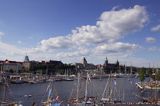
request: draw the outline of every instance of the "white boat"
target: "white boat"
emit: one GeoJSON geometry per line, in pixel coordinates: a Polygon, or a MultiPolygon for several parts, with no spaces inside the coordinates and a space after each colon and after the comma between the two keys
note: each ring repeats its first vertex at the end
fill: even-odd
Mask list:
{"type": "Polygon", "coordinates": [[[18,75],[10,75],[10,83],[15,84],[21,84],[26,83],[24,82],[26,81],[22,80],[22,77],[18,75]]]}

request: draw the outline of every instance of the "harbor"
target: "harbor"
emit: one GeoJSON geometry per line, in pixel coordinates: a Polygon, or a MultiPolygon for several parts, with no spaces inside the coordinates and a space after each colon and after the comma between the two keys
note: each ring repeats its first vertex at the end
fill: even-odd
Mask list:
{"type": "MultiPolygon", "coordinates": [[[[140,89],[136,86],[139,81],[139,79],[134,77],[127,77],[129,78],[124,77],[120,77],[114,78],[116,77],[110,77],[111,79],[109,83],[109,76],[108,78],[98,79],[87,79],[89,80],[89,84],[87,90],[87,97],[95,97],[94,103],[97,103],[95,105],[89,103],[88,105],[86,104],[85,106],[95,106],[93,105],[99,106],[150,106],[157,106],[158,104],[157,102],[155,103],[144,102],[144,98],[150,98],[151,94],[155,99],[155,91],[145,91],[145,93],[140,89]],[[101,98],[107,97],[107,95],[104,96],[104,89],[110,87],[108,86],[112,87],[109,89],[114,91],[109,91],[113,93],[108,95],[109,98],[110,96],[110,100],[118,100],[116,101],[109,101],[107,102],[101,101],[101,98]],[[137,96],[135,95],[144,95],[142,96],[137,96]],[[110,84],[111,85],[107,85],[105,84],[110,84]],[[120,102],[118,102],[119,99],[120,102]]],[[[60,106],[77,106],[73,104],[69,104],[68,99],[74,97],[76,98],[77,84],[78,80],[75,76],[73,81],[69,81],[65,80],[59,81],[54,80],[52,81],[47,81],[39,83],[20,83],[14,84],[12,83],[8,85],[8,89],[7,91],[6,98],[16,101],[19,103],[23,104],[23,106],[30,106],[34,103],[38,106],[43,106],[42,101],[46,100],[46,97],[47,99],[49,94],[52,98],[56,98],[56,96],[59,96],[60,100],[63,101],[60,106]],[[47,88],[48,90],[48,84],[52,84],[52,93],[48,94],[47,88]]],[[[81,78],[81,83],[79,86],[79,94],[78,98],[85,96],[85,92],[86,78],[81,78]]],[[[5,85],[1,85],[0,88],[0,94],[1,100],[3,100],[4,90],[5,85]]],[[[156,98],[159,98],[159,93],[160,92],[156,91],[156,98]]],[[[78,106],[83,106],[82,104],[78,106]]]]}
{"type": "Polygon", "coordinates": [[[159,82],[156,78],[158,75],[156,77],[157,68],[151,70],[154,72],[148,75],[147,71],[151,68],[139,68],[131,66],[125,66],[120,64],[118,59],[116,63],[109,63],[107,57],[103,65],[95,65],[88,63],[84,56],[81,63],[76,63],[73,65],[68,64],[64,64],[60,61],[55,61],[51,60],[48,62],[36,62],[37,65],[31,61],[29,61],[29,57],[26,55],[23,63],[6,60],[0,64],[1,65],[0,82],[0,104],[3,106],[49,106],[151,106],[155,106],[160,105],[159,82]],[[23,72],[19,72],[22,68],[17,69],[17,65],[24,67],[23,72]]]}

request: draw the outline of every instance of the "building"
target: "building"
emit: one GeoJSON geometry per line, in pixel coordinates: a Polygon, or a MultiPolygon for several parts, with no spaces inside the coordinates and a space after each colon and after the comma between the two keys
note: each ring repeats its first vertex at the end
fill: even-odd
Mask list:
{"type": "Polygon", "coordinates": [[[119,60],[118,62],[118,59],[116,63],[109,63],[107,57],[106,58],[106,59],[103,65],[103,70],[107,73],[119,73],[120,69],[119,60]]]}
{"type": "Polygon", "coordinates": [[[81,63],[75,63],[76,69],[79,70],[93,70],[97,68],[94,64],[88,63],[85,57],[83,58],[81,63]]]}
{"type": "Polygon", "coordinates": [[[0,61],[1,71],[13,73],[20,73],[18,72],[22,71],[22,62],[12,61],[6,60],[4,61],[0,61]]]}
{"type": "Polygon", "coordinates": [[[31,63],[29,60],[29,58],[26,54],[23,64],[23,71],[30,71],[31,63]]]}
{"type": "Polygon", "coordinates": [[[51,60],[47,62],[46,63],[46,73],[49,74],[55,74],[62,69],[64,64],[60,61],[55,60],[51,60]]]}

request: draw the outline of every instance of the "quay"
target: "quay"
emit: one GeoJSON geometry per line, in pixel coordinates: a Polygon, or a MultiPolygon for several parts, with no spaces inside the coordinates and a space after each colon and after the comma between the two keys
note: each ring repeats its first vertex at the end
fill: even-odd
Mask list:
{"type": "Polygon", "coordinates": [[[137,82],[136,85],[138,88],[143,89],[156,90],[160,90],[160,82],[151,81],[149,82],[142,82],[144,83],[140,82],[137,82]]]}

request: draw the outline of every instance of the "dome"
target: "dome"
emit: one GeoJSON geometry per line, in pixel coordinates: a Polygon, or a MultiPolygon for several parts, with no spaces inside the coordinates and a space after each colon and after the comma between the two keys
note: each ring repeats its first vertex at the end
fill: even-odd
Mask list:
{"type": "Polygon", "coordinates": [[[29,62],[29,58],[26,54],[24,61],[25,62],[29,62]]]}

